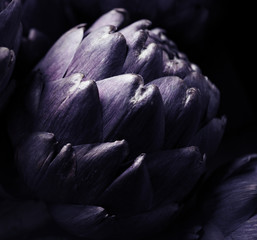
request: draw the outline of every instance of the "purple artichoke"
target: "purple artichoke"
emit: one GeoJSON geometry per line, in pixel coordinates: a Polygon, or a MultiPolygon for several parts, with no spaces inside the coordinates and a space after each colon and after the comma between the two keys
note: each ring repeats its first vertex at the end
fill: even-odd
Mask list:
{"type": "Polygon", "coordinates": [[[165,36],[164,30],[156,28],[151,29],[149,20],[141,20],[124,27],[124,23],[127,13],[122,9],[114,9],[101,17],[87,29],[85,24],[79,25],[66,32],[53,46],[33,70],[10,123],[10,134],[16,153],[17,167],[23,180],[35,197],[47,202],[53,219],[63,228],[75,236],[97,239],[125,239],[145,237],[160,231],[175,220],[183,208],[183,204],[199,181],[206,168],[205,160],[210,161],[218,146],[224,131],[225,118],[216,118],[219,105],[219,91],[201,72],[195,64],[190,63],[185,54],[179,52],[175,44],[165,36]]]}
{"type": "Polygon", "coordinates": [[[22,27],[20,22],[21,14],[21,4],[19,0],[7,1],[1,0],[0,3],[0,64],[0,113],[7,103],[9,98],[12,93],[14,89],[14,82],[12,79],[12,75],[16,59],[16,57],[19,47],[21,39],[22,31],[22,27]]]}

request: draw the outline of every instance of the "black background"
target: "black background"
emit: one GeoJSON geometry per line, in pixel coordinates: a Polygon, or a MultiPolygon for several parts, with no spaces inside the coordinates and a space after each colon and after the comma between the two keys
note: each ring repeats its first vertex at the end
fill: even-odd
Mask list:
{"type": "Polygon", "coordinates": [[[227,125],[224,137],[218,154],[220,161],[227,160],[246,154],[257,152],[257,120],[256,80],[256,43],[255,39],[256,25],[256,14],[254,6],[245,1],[235,1],[229,3],[221,1],[214,1],[210,10],[209,21],[201,39],[192,45],[184,44],[180,46],[187,54],[192,62],[198,63],[203,73],[209,77],[211,81],[215,83],[220,90],[221,94],[220,114],[227,116],[227,125]]]}

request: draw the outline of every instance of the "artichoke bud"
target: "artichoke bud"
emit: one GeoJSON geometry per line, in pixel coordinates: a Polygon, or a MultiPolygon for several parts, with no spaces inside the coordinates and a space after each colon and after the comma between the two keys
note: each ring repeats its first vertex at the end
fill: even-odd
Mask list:
{"type": "Polygon", "coordinates": [[[185,201],[195,187],[206,170],[206,163],[216,151],[223,134],[226,120],[217,118],[219,103],[219,91],[201,72],[199,68],[188,60],[185,54],[181,53],[173,42],[166,37],[164,29],[150,28],[151,22],[143,19],[126,26],[127,16],[126,11],[122,9],[115,9],[101,17],[88,30],[85,24],[76,26],[61,36],[44,57],[34,68],[29,86],[12,117],[21,121],[12,121],[10,125],[10,134],[17,150],[16,159],[22,178],[35,195],[49,204],[51,213],[58,224],[74,235],[98,239],[121,237],[133,237],[150,236],[152,232],[159,231],[176,219],[185,201]],[[26,121],[28,126],[24,127],[26,121]]]}

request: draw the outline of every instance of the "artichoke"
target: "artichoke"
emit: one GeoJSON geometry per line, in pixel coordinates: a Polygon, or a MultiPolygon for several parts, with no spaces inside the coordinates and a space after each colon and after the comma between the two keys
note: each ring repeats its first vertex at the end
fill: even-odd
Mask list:
{"type": "MultiPolygon", "coordinates": [[[[219,91],[206,77],[202,75],[199,68],[187,60],[186,56],[178,51],[174,43],[167,39],[162,29],[154,29],[150,31],[146,29],[151,23],[146,20],[141,20],[118,31],[114,31],[124,22],[125,10],[118,9],[110,12],[102,17],[92,26],[87,31],[83,25],[77,26],[63,35],[50,50],[44,58],[34,69],[34,83],[29,91],[27,102],[34,98],[33,104],[40,103],[35,101],[34,93],[41,92],[40,87],[46,89],[39,99],[45,97],[46,101],[50,100],[50,95],[57,95],[51,90],[62,88],[63,94],[62,100],[70,95],[69,88],[75,91],[74,97],[78,95],[76,88],[80,89],[80,81],[83,86],[86,79],[96,81],[86,87],[85,91],[91,94],[96,94],[94,102],[95,106],[88,104],[86,111],[90,111],[90,107],[95,108],[93,117],[89,114],[82,114],[86,117],[90,116],[93,126],[87,127],[81,126],[86,131],[92,131],[93,138],[91,142],[115,140],[130,134],[140,136],[134,131],[145,131],[150,135],[141,134],[142,139],[137,139],[133,136],[125,138],[133,139],[131,144],[141,152],[159,150],[163,144],[167,149],[176,146],[196,145],[203,148],[203,152],[215,152],[224,124],[224,119],[220,120],[215,118],[219,104],[219,91]],[[153,106],[150,111],[145,113],[155,115],[147,125],[138,127],[132,131],[127,130],[126,124],[133,123],[129,120],[139,110],[140,102],[130,112],[131,106],[123,101],[124,107],[119,103],[118,92],[123,100],[128,98],[127,103],[133,103],[140,92],[147,97],[146,101],[142,99],[143,103],[151,101],[153,106]],[[213,131],[215,135],[209,134],[218,140],[209,144],[204,138],[208,131],[213,131]],[[109,103],[104,92],[109,92],[107,87],[111,88],[114,96],[109,96],[109,103]],[[132,88],[133,92],[122,93],[120,92],[132,88]],[[112,132],[118,123],[120,129],[113,133],[112,132]],[[115,112],[120,116],[110,117],[115,112]],[[177,104],[172,104],[173,99],[176,99],[177,104]],[[97,87],[98,94],[92,89],[97,87]],[[111,85],[118,85],[115,89],[111,85]],[[154,129],[150,124],[155,124],[154,129]],[[150,132],[145,128],[151,128],[150,132]],[[122,131],[124,136],[120,136],[122,131]],[[101,104],[97,104],[100,100],[101,104]]],[[[81,139],[85,134],[80,134],[80,126],[75,126],[77,133],[63,128],[59,125],[60,129],[56,130],[50,129],[54,126],[42,126],[49,113],[54,118],[60,118],[55,114],[59,114],[60,110],[46,111],[38,106],[32,106],[36,109],[31,109],[30,119],[34,119],[32,124],[29,124],[33,131],[51,131],[58,135],[56,131],[65,136],[58,136],[58,142],[65,137],[64,143],[81,144],[88,140],[81,139]],[[67,136],[73,133],[77,136],[67,136]]],[[[83,105],[79,108],[67,110],[73,112],[71,117],[78,118],[82,121],[81,117],[76,117],[77,111],[82,112],[83,105]]],[[[72,119],[66,120],[60,119],[65,125],[72,119]]],[[[67,105],[73,100],[69,97],[67,105]]],[[[59,120],[53,119],[48,124],[59,120]]],[[[59,107],[55,103],[52,108],[59,107]]],[[[56,100],[51,101],[62,101],[61,98],[56,100]]],[[[146,115],[140,118],[147,119],[146,115]]],[[[91,121],[83,120],[89,124],[91,121]]],[[[85,135],[90,139],[90,134],[85,135]]],[[[71,127],[75,124],[71,124],[67,127],[71,127]]]]}
{"type": "MultiPolygon", "coordinates": [[[[215,154],[223,134],[226,118],[217,119],[220,95],[218,89],[201,73],[200,69],[187,58],[167,36],[186,36],[183,41],[199,41],[197,35],[205,25],[211,1],[154,1],[112,1],[0,0],[0,94],[1,138],[5,142],[0,144],[1,157],[0,172],[0,239],[142,239],[205,240],[256,239],[256,153],[228,162],[228,156],[248,151],[249,147],[241,146],[239,151],[229,152],[225,142],[222,156],[215,154]],[[168,33],[159,28],[151,28],[151,22],[147,20],[137,21],[129,25],[127,12],[121,8],[108,12],[91,25],[82,24],[75,26],[83,18],[90,22],[97,14],[118,6],[127,7],[131,12],[134,20],[147,16],[157,24],[167,27],[168,33]],[[57,39],[65,30],[74,27],[57,39]],[[49,45],[56,42],[48,52],[49,45]],[[9,128],[8,137],[6,131],[7,123],[9,128]],[[13,94],[14,83],[18,83],[13,94]],[[9,136],[12,142],[10,147],[9,136]]],[[[234,141],[228,141],[229,145],[236,146],[234,141]]],[[[240,92],[240,105],[244,100],[240,92]]]]}
{"type": "Polygon", "coordinates": [[[16,58],[20,43],[22,34],[22,27],[20,22],[21,16],[21,4],[19,0],[14,0],[9,3],[9,1],[0,0],[0,36],[1,34],[0,41],[0,112],[3,110],[8,101],[8,100],[14,89],[14,82],[15,81],[11,80],[16,58]]]}
{"type": "Polygon", "coordinates": [[[9,132],[16,154],[16,164],[23,181],[35,197],[46,202],[53,218],[58,225],[73,235],[93,239],[124,239],[148,237],[162,230],[176,219],[182,210],[183,206],[204,173],[216,150],[222,137],[226,121],[225,117],[216,118],[219,105],[219,91],[201,72],[197,66],[189,61],[185,54],[181,53],[173,42],[166,37],[164,30],[157,28],[150,29],[150,20],[140,20],[124,27],[127,12],[123,9],[114,9],[101,17],[88,28],[82,23],[62,35],[32,71],[17,102],[10,121],[9,132]]]}

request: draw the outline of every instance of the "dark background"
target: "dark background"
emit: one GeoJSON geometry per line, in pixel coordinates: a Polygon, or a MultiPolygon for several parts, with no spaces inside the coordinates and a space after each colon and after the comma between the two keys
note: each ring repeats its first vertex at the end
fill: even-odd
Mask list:
{"type": "Polygon", "coordinates": [[[256,86],[256,60],[255,56],[256,48],[256,43],[254,39],[256,26],[256,13],[253,12],[255,8],[246,1],[239,1],[227,3],[224,1],[215,1],[210,11],[209,21],[204,36],[200,42],[200,44],[196,44],[196,48],[185,47],[192,61],[198,63],[204,73],[217,85],[221,92],[221,100],[220,113],[226,115],[227,119],[227,126],[223,140],[218,155],[221,161],[240,156],[249,153],[257,152],[257,123],[256,119],[257,115],[256,86]]]}

